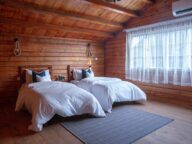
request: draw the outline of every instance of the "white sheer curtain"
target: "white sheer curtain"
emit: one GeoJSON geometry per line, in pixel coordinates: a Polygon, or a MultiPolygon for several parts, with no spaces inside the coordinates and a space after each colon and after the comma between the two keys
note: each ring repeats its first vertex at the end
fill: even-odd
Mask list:
{"type": "Polygon", "coordinates": [[[172,84],[184,86],[192,86],[192,17],[183,18],[183,19],[167,22],[165,22],[135,29],[127,30],[126,68],[126,78],[128,79],[151,83],[155,83],[172,84]]]}

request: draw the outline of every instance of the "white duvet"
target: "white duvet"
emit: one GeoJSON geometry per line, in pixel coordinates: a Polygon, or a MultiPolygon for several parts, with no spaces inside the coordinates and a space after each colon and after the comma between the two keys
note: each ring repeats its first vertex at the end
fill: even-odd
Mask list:
{"type": "Polygon", "coordinates": [[[112,106],[112,105],[114,102],[133,101],[144,101],[146,100],[146,96],[144,92],[138,87],[135,85],[131,83],[126,81],[122,81],[122,80],[117,78],[101,77],[90,77],[81,80],[78,82],[74,82],[77,86],[86,90],[92,93],[97,99],[101,105],[103,109],[107,112],[111,112],[112,106]]]}
{"type": "Polygon", "coordinates": [[[68,83],[61,82],[55,81],[51,81],[49,82],[42,82],[32,83],[28,85],[26,84],[22,85],[21,90],[20,88],[19,95],[17,101],[15,110],[18,111],[22,109],[22,108],[26,108],[32,115],[32,123],[29,127],[29,130],[37,131],[41,131],[43,127],[43,123],[44,124],[48,121],[56,114],[57,114],[64,117],[76,115],[87,114],[91,114],[95,116],[102,117],[106,116],[102,108],[96,98],[90,93],[72,84],[68,83]]]}

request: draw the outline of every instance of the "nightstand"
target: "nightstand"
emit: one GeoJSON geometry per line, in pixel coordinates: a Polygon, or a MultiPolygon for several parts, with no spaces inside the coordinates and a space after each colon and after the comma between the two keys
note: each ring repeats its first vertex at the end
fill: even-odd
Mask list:
{"type": "Polygon", "coordinates": [[[59,75],[55,77],[57,78],[55,80],[57,81],[66,82],[65,77],[63,75],[59,75]]]}

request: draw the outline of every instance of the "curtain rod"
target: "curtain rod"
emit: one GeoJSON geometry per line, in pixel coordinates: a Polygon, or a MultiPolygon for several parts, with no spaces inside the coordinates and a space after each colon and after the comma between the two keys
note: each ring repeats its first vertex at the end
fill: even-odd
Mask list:
{"type": "Polygon", "coordinates": [[[162,21],[164,22],[159,22],[152,24],[141,26],[136,27],[132,28],[128,29],[130,28],[123,30],[123,32],[130,32],[144,29],[149,28],[161,26],[166,24],[167,25],[174,24],[172,23],[180,22],[188,20],[192,20],[192,15],[188,16],[180,18],[170,20],[162,21]]]}

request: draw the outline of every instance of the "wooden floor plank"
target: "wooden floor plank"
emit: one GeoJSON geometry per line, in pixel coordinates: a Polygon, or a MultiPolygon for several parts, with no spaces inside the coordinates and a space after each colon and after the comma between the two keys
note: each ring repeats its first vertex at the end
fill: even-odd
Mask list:
{"type": "MultiPolygon", "coordinates": [[[[34,133],[27,130],[27,128],[30,123],[31,116],[25,112],[21,112],[15,113],[13,104],[12,106],[7,105],[0,105],[0,115],[4,117],[0,117],[0,144],[58,144],[79,144],[83,143],[73,136],[73,135],[60,125],[56,118],[55,118],[49,123],[45,125],[43,131],[38,133],[34,133]]],[[[166,144],[164,143],[171,144],[191,144],[192,140],[192,110],[171,105],[152,101],[149,101],[143,105],[141,104],[130,104],[127,106],[134,108],[157,114],[168,117],[174,119],[174,121],[163,127],[142,138],[135,142],[135,144],[166,144]]]]}

